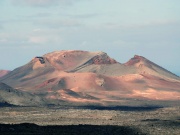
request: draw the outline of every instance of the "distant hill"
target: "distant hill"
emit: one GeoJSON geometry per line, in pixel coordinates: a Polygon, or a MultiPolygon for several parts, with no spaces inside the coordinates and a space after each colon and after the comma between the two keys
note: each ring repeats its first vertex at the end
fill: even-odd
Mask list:
{"type": "Polygon", "coordinates": [[[20,106],[36,106],[43,105],[44,103],[44,101],[39,97],[35,95],[29,93],[14,89],[11,87],[3,83],[0,83],[0,106],[14,106],[12,105],[20,106]]]}
{"type": "Polygon", "coordinates": [[[8,70],[0,70],[0,78],[6,75],[11,71],[8,70]]]}
{"type": "Polygon", "coordinates": [[[100,105],[123,104],[128,101],[132,100],[155,101],[180,101],[180,78],[167,70],[145,58],[141,56],[136,55],[127,62],[123,64],[118,62],[103,52],[93,52],[74,50],[68,51],[57,51],[40,56],[34,57],[31,61],[24,65],[14,70],[8,74],[0,78],[0,81],[7,84],[16,89],[25,91],[42,97],[47,100],[48,103],[59,104],[65,103],[70,104],[98,104],[100,105]]]}

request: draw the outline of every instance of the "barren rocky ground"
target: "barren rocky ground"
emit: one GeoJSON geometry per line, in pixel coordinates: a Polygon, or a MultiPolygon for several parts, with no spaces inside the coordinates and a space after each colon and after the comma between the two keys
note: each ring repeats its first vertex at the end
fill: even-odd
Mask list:
{"type": "Polygon", "coordinates": [[[137,107],[101,108],[83,108],[79,109],[73,108],[67,108],[57,107],[59,108],[51,107],[47,108],[41,107],[38,108],[34,107],[2,107],[0,110],[0,134],[128,134],[138,134],[161,135],[180,135],[180,107],[169,107],[165,108],[151,107],[143,108],[137,107]],[[21,124],[25,122],[27,124],[21,124]]]}

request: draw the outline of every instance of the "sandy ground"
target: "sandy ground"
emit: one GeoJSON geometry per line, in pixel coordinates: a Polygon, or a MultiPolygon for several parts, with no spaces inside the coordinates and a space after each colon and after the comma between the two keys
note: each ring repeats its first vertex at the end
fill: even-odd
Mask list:
{"type": "MultiPolygon", "coordinates": [[[[99,134],[108,134],[109,131],[113,134],[121,134],[119,129],[123,127],[128,127],[134,130],[128,132],[124,134],[139,134],[162,135],[180,135],[180,107],[158,108],[140,108],[136,107],[128,108],[112,108],[108,110],[105,108],[98,109],[96,108],[86,109],[84,108],[80,109],[70,108],[66,108],[62,109],[61,107],[57,108],[53,107],[49,108],[22,107],[14,107],[12,108],[8,107],[4,107],[0,109],[0,124],[12,124],[29,123],[33,123],[39,126],[46,126],[46,128],[49,126],[73,125],[78,127],[68,127],[68,133],[63,130],[64,133],[75,134],[77,133],[73,130],[77,130],[78,135],[80,131],[87,130],[87,135],[90,134],[89,129],[93,129],[92,134],[95,134],[97,129],[99,134]],[[71,129],[74,131],[70,133],[71,129]],[[132,131],[136,130],[136,132],[132,131]]],[[[12,134],[17,129],[14,127],[9,127],[9,130],[3,130],[4,125],[0,125],[1,134],[6,132],[4,131],[9,131],[6,133],[12,134]]],[[[127,130],[123,130],[122,134],[127,130]]]]}

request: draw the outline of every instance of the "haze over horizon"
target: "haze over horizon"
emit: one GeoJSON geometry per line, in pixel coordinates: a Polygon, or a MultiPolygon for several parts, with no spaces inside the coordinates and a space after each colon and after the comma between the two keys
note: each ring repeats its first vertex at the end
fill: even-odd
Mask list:
{"type": "Polygon", "coordinates": [[[170,71],[180,76],[180,61],[179,63],[180,55],[179,51],[180,49],[180,18],[179,14],[180,10],[179,6],[180,2],[179,0],[150,0],[152,1],[144,0],[125,0],[127,1],[115,0],[111,1],[107,0],[90,0],[92,1],[84,0],[7,0],[5,1],[0,1],[0,52],[1,50],[0,59],[1,63],[0,69],[5,69],[12,70],[29,62],[33,57],[43,55],[50,52],[58,50],[76,50],[99,51],[107,52],[107,54],[121,63],[125,63],[136,54],[143,56],[170,71]]]}

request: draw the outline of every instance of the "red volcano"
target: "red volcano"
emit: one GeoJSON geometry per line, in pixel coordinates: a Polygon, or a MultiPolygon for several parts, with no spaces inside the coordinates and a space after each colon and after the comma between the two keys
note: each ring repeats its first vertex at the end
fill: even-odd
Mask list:
{"type": "Polygon", "coordinates": [[[152,62],[141,56],[136,55],[126,63],[122,64],[111,58],[107,54],[103,52],[98,52],[76,51],[72,51],[58,51],[46,54],[43,56],[38,56],[34,58],[27,64],[14,70],[5,76],[0,79],[3,82],[15,88],[42,96],[49,103],[60,104],[65,102],[69,103],[78,104],[99,104],[103,105],[116,104],[124,104],[124,102],[141,100],[146,101],[180,101],[180,78],[172,73],[152,62]]]}

